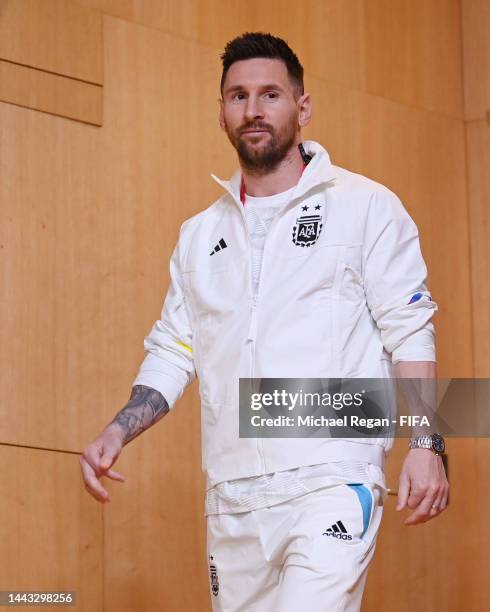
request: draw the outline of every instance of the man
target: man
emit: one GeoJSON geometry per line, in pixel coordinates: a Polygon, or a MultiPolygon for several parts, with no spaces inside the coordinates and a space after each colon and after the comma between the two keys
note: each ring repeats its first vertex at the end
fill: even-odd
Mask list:
{"type": "MultiPolygon", "coordinates": [[[[134,382],[130,401],[82,455],[81,464],[87,490],[102,503],[110,499],[99,478],[125,479],[111,468],[125,444],[168,413],[196,374],[200,384],[204,468],[207,478],[206,510],[211,599],[214,610],[268,612],[358,610],[375,545],[385,496],[384,460],[394,441],[387,438],[240,438],[238,432],[238,391],[240,378],[358,378],[362,377],[435,379],[434,329],[431,318],[437,308],[425,285],[426,273],[416,226],[395,194],[375,181],[331,164],[327,151],[316,141],[301,142],[301,128],[309,123],[313,103],[303,87],[303,67],[285,41],[266,33],[247,33],[229,42],[224,52],[219,121],[238,155],[240,167],[229,182],[213,177],[226,191],[213,205],[184,222],[170,264],[171,282],[161,315],[145,340],[146,357],[134,382]]],[[[417,524],[439,515],[447,506],[448,486],[440,454],[442,441],[438,436],[414,437],[400,477],[397,509],[414,509],[404,524],[417,524]]]]}

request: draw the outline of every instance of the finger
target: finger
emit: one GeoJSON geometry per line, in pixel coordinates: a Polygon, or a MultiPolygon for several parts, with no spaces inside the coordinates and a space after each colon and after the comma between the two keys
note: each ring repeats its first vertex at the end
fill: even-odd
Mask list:
{"type": "Polygon", "coordinates": [[[122,481],[123,482],[125,481],[125,477],[121,474],[112,469],[110,469],[106,472],[105,476],[106,476],[114,480],[122,481]]]}
{"type": "Polygon", "coordinates": [[[412,509],[416,508],[421,504],[424,499],[426,495],[426,489],[418,489],[412,488],[409,495],[407,503],[408,507],[412,509]]]}
{"type": "Polygon", "coordinates": [[[117,453],[116,449],[108,448],[103,450],[103,453],[99,461],[99,465],[101,469],[106,470],[112,466],[116,458],[117,453]]]}
{"type": "Polygon", "coordinates": [[[407,525],[411,525],[419,523],[424,522],[430,518],[430,511],[431,507],[434,502],[436,491],[432,491],[426,495],[416,508],[415,511],[403,522],[407,525]]]}
{"type": "Polygon", "coordinates": [[[440,501],[435,503],[438,503],[439,509],[441,512],[445,510],[447,508],[448,502],[449,489],[448,485],[442,488],[442,491],[440,497],[440,501]]]}
{"type": "Polygon", "coordinates": [[[446,488],[442,503],[442,509],[446,509],[448,507],[449,503],[449,487],[446,487],[446,488]]]}
{"type": "Polygon", "coordinates": [[[100,449],[95,446],[91,443],[84,451],[82,457],[94,470],[99,469],[100,457],[100,449]]]}
{"type": "Polygon", "coordinates": [[[108,492],[106,491],[97,478],[94,470],[92,466],[82,457],[80,461],[83,477],[85,483],[85,487],[88,492],[99,501],[103,501],[102,502],[110,500],[108,492]]]}
{"type": "Polygon", "coordinates": [[[104,502],[110,499],[108,492],[106,490],[95,476],[89,476],[85,478],[85,488],[93,497],[99,501],[104,502]]]}
{"type": "Polygon", "coordinates": [[[450,486],[446,475],[444,471],[443,486],[443,492],[441,504],[441,508],[444,510],[448,505],[449,504],[450,486]]]}
{"type": "Polygon", "coordinates": [[[440,513],[443,509],[442,505],[445,493],[445,490],[442,486],[441,488],[435,499],[432,504],[430,510],[430,518],[432,518],[440,513]]]}
{"type": "Polygon", "coordinates": [[[104,503],[111,501],[108,492],[102,487],[97,487],[94,485],[90,485],[86,484],[85,487],[88,493],[98,501],[104,503]]]}
{"type": "Polygon", "coordinates": [[[99,465],[100,469],[103,470],[108,470],[111,466],[113,462],[112,461],[109,457],[105,456],[100,460],[99,465]]]}
{"type": "Polygon", "coordinates": [[[434,517],[441,513],[446,507],[447,498],[449,486],[442,461],[441,460],[439,467],[439,483],[438,492],[430,510],[430,518],[434,517]]]}
{"type": "Polygon", "coordinates": [[[86,484],[91,478],[95,476],[95,472],[93,468],[89,462],[82,456],[81,458],[80,456],[80,462],[83,478],[86,484]]]}
{"type": "Polygon", "coordinates": [[[436,491],[429,490],[415,509],[415,511],[406,519],[405,524],[409,525],[424,522],[430,518],[430,511],[435,499],[436,495],[436,491]]]}
{"type": "Polygon", "coordinates": [[[108,491],[101,485],[100,481],[95,478],[87,482],[85,488],[93,497],[99,501],[104,502],[109,501],[110,497],[108,491]]]}
{"type": "Polygon", "coordinates": [[[400,479],[398,494],[398,502],[396,508],[397,511],[401,510],[405,507],[407,502],[410,489],[410,483],[408,478],[403,475],[400,479]]]}

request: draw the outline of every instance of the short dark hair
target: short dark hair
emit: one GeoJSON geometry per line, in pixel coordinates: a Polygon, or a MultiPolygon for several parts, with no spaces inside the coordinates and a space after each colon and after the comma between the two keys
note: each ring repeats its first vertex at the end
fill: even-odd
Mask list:
{"type": "Polygon", "coordinates": [[[289,77],[295,87],[298,97],[304,94],[303,73],[303,68],[297,56],[284,40],[269,33],[257,32],[247,32],[226,43],[224,53],[220,56],[223,64],[223,69],[220,86],[220,90],[223,95],[223,87],[227,72],[231,65],[237,61],[255,58],[266,58],[282,60],[286,66],[289,77]]]}

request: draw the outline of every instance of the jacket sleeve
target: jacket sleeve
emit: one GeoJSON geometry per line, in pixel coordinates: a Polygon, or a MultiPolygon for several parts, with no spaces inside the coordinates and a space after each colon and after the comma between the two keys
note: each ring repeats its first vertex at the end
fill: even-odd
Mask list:
{"type": "Polygon", "coordinates": [[[145,357],[141,365],[133,385],[144,385],[160,391],[171,408],[181,396],[185,388],[196,376],[194,364],[192,345],[192,331],[188,317],[183,291],[179,258],[179,241],[170,259],[170,283],[160,316],[144,340],[145,357]]]}
{"type": "Polygon", "coordinates": [[[374,193],[370,201],[363,251],[363,268],[364,286],[368,306],[381,334],[381,339],[386,350],[390,353],[394,364],[400,361],[436,361],[435,348],[435,329],[431,320],[438,308],[427,288],[427,269],[421,252],[417,227],[398,197],[390,189],[385,188],[374,193]]]}

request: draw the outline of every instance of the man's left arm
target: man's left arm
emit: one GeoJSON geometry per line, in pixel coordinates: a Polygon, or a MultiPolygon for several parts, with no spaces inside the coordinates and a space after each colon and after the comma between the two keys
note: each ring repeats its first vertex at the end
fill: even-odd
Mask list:
{"type": "MultiPolygon", "coordinates": [[[[414,510],[404,522],[407,525],[414,525],[428,520],[438,515],[447,507],[449,490],[449,485],[441,455],[437,455],[431,450],[423,448],[414,448],[409,451],[402,468],[399,481],[397,512],[407,507],[414,510]]],[[[401,385],[407,404],[417,404],[410,406],[413,415],[426,416],[431,424],[428,429],[423,425],[415,426],[411,435],[429,435],[435,432],[434,418],[436,407],[437,394],[436,375],[436,363],[432,361],[401,361],[394,365],[394,374],[396,378],[401,380],[401,385]],[[401,379],[410,379],[405,388],[401,379]]]]}
{"type": "MultiPolygon", "coordinates": [[[[436,379],[435,330],[431,319],[438,308],[427,287],[427,271],[420,247],[418,229],[398,197],[388,189],[383,187],[372,194],[367,218],[363,251],[363,277],[367,303],[379,330],[384,347],[391,354],[395,378],[408,379],[401,386],[412,414],[421,414],[426,410],[429,416],[434,417],[436,405],[436,379]]],[[[423,522],[438,515],[447,506],[448,486],[442,458],[424,447],[409,450],[400,475],[399,494],[397,509],[401,510],[407,506],[415,511],[404,521],[408,525],[423,522]]],[[[421,427],[412,429],[412,436],[434,433],[421,427]]]]}

